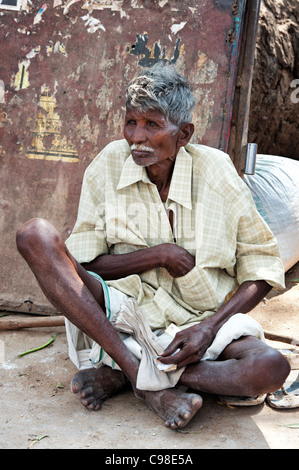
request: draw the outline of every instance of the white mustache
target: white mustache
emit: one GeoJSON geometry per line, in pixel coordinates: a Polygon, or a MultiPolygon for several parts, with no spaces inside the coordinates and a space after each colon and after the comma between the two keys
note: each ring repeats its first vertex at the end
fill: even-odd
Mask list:
{"type": "Polygon", "coordinates": [[[141,145],[136,144],[132,144],[130,148],[131,148],[131,151],[136,150],[138,150],[147,152],[154,153],[154,150],[150,147],[148,147],[144,145],[140,144],[141,145]]]}

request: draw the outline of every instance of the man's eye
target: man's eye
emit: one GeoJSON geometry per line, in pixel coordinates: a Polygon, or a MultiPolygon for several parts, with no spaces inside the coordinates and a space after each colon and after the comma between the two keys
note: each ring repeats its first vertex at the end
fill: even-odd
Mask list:
{"type": "Polygon", "coordinates": [[[158,127],[158,124],[156,122],[152,121],[148,121],[148,125],[151,127],[158,127]]]}
{"type": "Polygon", "coordinates": [[[127,120],[127,125],[135,125],[136,123],[136,121],[134,120],[129,120],[128,122],[127,120]]]}

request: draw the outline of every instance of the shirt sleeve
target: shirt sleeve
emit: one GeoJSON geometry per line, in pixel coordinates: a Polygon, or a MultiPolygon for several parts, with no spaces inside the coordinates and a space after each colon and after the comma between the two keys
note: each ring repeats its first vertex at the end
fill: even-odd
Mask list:
{"type": "Polygon", "coordinates": [[[239,285],[246,281],[264,280],[273,287],[280,289],[285,288],[284,269],[280,256],[278,243],[276,238],[271,231],[267,224],[258,212],[255,205],[249,189],[245,188],[237,199],[233,204],[232,212],[237,218],[237,227],[236,262],[236,274],[239,285]]]}
{"type": "Polygon", "coordinates": [[[101,199],[101,188],[105,186],[101,182],[101,177],[104,171],[96,171],[97,162],[92,165],[93,171],[91,171],[91,166],[87,168],[84,175],[79,203],[77,220],[70,236],[66,241],[66,244],[71,253],[79,263],[90,262],[98,256],[108,252],[105,229],[103,199],[101,199]]]}

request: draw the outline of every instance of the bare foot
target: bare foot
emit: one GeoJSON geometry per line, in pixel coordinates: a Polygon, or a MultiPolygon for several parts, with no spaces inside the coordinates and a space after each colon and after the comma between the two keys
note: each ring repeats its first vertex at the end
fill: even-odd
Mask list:
{"type": "MultiPolygon", "coordinates": [[[[202,405],[202,399],[199,395],[192,393],[186,393],[174,388],[158,391],[135,391],[136,396],[144,400],[151,410],[153,411],[165,421],[165,426],[174,429],[182,428],[188,424],[202,405]]],[[[91,410],[99,410],[103,402],[114,394],[124,389],[129,382],[125,375],[121,371],[112,369],[106,366],[84,370],[78,372],[73,379],[71,383],[71,391],[80,396],[81,402],[85,407],[91,410]]]]}
{"type": "Polygon", "coordinates": [[[150,408],[160,417],[165,420],[165,426],[173,429],[177,429],[186,426],[200,408],[201,408],[203,400],[199,395],[192,393],[186,393],[174,388],[153,392],[144,392],[142,397],[150,408]]]}
{"type": "Polygon", "coordinates": [[[123,372],[111,368],[107,366],[103,366],[99,368],[93,368],[80,371],[75,375],[71,383],[71,391],[76,394],[79,393],[82,404],[88,409],[96,411],[100,409],[103,402],[114,394],[124,389],[128,382],[128,381],[123,372]]]}

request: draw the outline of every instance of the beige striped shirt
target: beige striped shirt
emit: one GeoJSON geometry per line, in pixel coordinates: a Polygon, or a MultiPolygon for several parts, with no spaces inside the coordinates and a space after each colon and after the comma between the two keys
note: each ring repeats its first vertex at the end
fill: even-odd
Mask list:
{"type": "Polygon", "coordinates": [[[90,261],[102,254],[122,254],[164,243],[176,243],[190,252],[196,259],[196,266],[183,277],[174,278],[163,268],[154,269],[139,275],[133,275],[114,281],[107,281],[108,285],[136,298],[152,329],[167,327],[171,323],[184,327],[210,316],[219,309],[229,294],[245,281],[262,279],[278,289],[284,287],[284,270],[279,255],[277,241],[256,209],[249,189],[237,174],[229,156],[218,150],[203,145],[189,144],[180,150],[176,159],[167,201],[163,205],[156,186],[149,179],[145,168],[134,164],[127,141],[120,140],[111,143],[96,157],[85,171],[76,224],[66,243],[73,256],[81,263],[90,261]],[[167,213],[168,208],[174,212],[174,222],[172,231],[167,213]]]}

